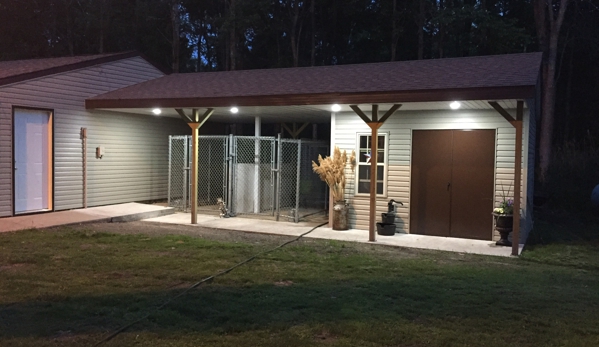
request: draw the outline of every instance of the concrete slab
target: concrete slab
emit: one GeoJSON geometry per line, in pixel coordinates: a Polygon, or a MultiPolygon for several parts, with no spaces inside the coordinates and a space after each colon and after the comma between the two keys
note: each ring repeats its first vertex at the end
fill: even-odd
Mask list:
{"type": "Polygon", "coordinates": [[[96,207],[89,208],[27,215],[3,218],[0,218],[0,232],[4,232],[35,228],[43,228],[64,225],[68,225],[92,222],[118,222],[131,221],[167,215],[175,212],[173,208],[160,206],[136,203],[126,203],[122,204],[96,207]]]}
{"type": "MultiPolygon", "coordinates": [[[[511,257],[511,247],[504,247],[496,246],[494,242],[488,241],[405,234],[396,234],[392,236],[377,236],[377,242],[368,242],[368,231],[364,230],[352,229],[344,231],[339,231],[326,227],[320,227],[304,237],[310,238],[339,240],[397,247],[404,247],[436,250],[485,255],[511,257]]],[[[308,231],[318,224],[315,223],[294,223],[252,219],[240,217],[230,218],[220,218],[216,216],[198,215],[198,222],[197,226],[221,229],[268,234],[294,236],[298,236],[308,231]]],[[[176,213],[167,216],[145,219],[144,221],[163,223],[190,225],[190,213],[176,213]]],[[[521,254],[523,245],[519,245],[521,254]]]]}

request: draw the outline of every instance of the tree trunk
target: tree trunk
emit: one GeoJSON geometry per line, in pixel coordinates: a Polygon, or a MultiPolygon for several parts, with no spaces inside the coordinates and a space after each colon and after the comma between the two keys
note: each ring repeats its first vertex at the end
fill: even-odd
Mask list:
{"type": "Polygon", "coordinates": [[[566,101],[565,110],[564,135],[564,139],[569,138],[570,128],[571,112],[572,106],[571,108],[572,85],[572,77],[574,70],[574,50],[573,47],[570,51],[570,54],[568,64],[568,75],[566,85],[566,90],[565,103],[566,101]]]}
{"type": "Polygon", "coordinates": [[[424,44],[424,29],[423,29],[425,22],[425,0],[419,0],[419,10],[417,24],[418,22],[418,60],[422,60],[423,58],[424,44]]]}
{"type": "Polygon", "coordinates": [[[315,66],[315,4],[316,0],[311,0],[310,14],[311,20],[311,66],[315,66]]]}
{"type": "Polygon", "coordinates": [[[392,28],[391,57],[391,61],[395,61],[396,59],[396,55],[397,43],[399,35],[399,30],[396,19],[397,15],[398,15],[397,10],[397,0],[393,0],[392,19],[392,28]]]}
{"type": "Polygon", "coordinates": [[[179,58],[180,42],[180,23],[179,4],[179,0],[173,0],[171,3],[171,13],[172,35],[172,70],[174,73],[178,73],[180,64],[179,58]]]}
{"type": "Polygon", "coordinates": [[[293,1],[289,3],[291,7],[289,9],[291,20],[291,47],[293,59],[293,66],[298,68],[299,64],[299,46],[302,28],[301,20],[300,15],[300,6],[298,1],[293,1]]]}
{"type": "Polygon", "coordinates": [[[232,22],[229,34],[229,59],[230,65],[229,70],[236,70],[236,15],[235,0],[230,0],[230,9],[231,22],[232,22]]]}
{"type": "Polygon", "coordinates": [[[551,157],[555,109],[556,81],[556,70],[557,54],[559,39],[559,35],[569,0],[559,0],[559,8],[556,7],[551,0],[534,0],[534,12],[537,30],[537,34],[543,54],[543,72],[542,93],[541,126],[539,148],[539,156],[540,178],[542,182],[546,182],[548,169],[551,161],[551,157]]]}
{"type": "MultiPolygon", "coordinates": [[[[438,29],[439,30],[438,49],[439,58],[443,58],[444,54],[443,48],[443,44],[445,31],[445,27],[444,27],[442,22],[440,19],[438,29]]],[[[439,0],[438,10],[439,12],[440,13],[444,11],[444,2],[443,0],[439,0]]]]}
{"type": "Polygon", "coordinates": [[[104,38],[105,34],[104,30],[105,30],[104,20],[106,8],[106,0],[102,0],[100,4],[100,23],[99,44],[99,48],[98,50],[100,54],[104,53],[104,38]]]}

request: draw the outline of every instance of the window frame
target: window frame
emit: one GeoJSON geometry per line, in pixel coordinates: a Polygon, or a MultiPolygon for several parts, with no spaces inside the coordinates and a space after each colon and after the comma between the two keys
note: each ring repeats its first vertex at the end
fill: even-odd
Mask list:
{"type": "MultiPolygon", "coordinates": [[[[388,186],[388,172],[389,164],[388,166],[389,146],[389,132],[378,132],[377,136],[384,136],[384,147],[383,162],[381,163],[377,163],[378,166],[382,166],[384,170],[382,184],[383,182],[383,190],[381,194],[376,193],[376,198],[381,197],[385,198],[388,194],[387,190],[388,186]]],[[[368,132],[357,132],[356,135],[356,165],[354,183],[355,190],[354,195],[360,197],[365,197],[370,196],[370,193],[359,193],[360,173],[360,165],[364,166],[368,165],[369,169],[371,164],[360,163],[360,137],[363,136],[371,137],[373,135],[368,132]]],[[[381,148],[376,148],[379,150],[381,148]]]]}

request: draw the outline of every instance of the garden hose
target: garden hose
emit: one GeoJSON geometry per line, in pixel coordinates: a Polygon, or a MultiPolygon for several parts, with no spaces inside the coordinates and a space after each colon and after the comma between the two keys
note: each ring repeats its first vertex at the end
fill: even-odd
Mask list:
{"type": "Polygon", "coordinates": [[[237,268],[250,262],[261,256],[282,248],[289,244],[297,241],[306,235],[329,223],[325,222],[314,227],[310,230],[289,241],[285,242],[278,246],[273,248],[256,254],[230,267],[215,274],[205,278],[195,283],[180,293],[169,299],[146,315],[120,328],[94,345],[94,347],[98,346],[112,339],[129,328],[146,319],[152,314],[162,309],[175,300],[186,294],[191,290],[203,284],[211,281],[218,277],[226,274],[237,268]]]}

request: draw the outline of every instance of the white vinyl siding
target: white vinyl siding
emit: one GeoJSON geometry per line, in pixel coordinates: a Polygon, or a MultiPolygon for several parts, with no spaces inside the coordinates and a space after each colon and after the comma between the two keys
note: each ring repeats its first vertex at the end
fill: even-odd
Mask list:
{"type": "Polygon", "coordinates": [[[166,197],[168,170],[168,134],[188,134],[186,125],[178,119],[152,116],[134,115],[85,110],[84,102],[87,98],[162,76],[160,71],[140,57],[133,57],[86,68],[38,78],[0,87],[0,216],[12,215],[12,106],[44,108],[54,110],[54,153],[55,209],[59,210],[83,207],[82,142],[79,130],[85,126],[88,130],[88,206],[134,201],[158,199],[166,197]],[[95,159],[95,147],[100,145],[106,147],[106,154],[103,159],[95,159]]]}
{"type": "MultiPolygon", "coordinates": [[[[513,197],[513,188],[515,133],[513,126],[494,110],[448,110],[404,111],[400,109],[386,121],[379,131],[389,133],[388,144],[388,171],[387,196],[383,198],[377,198],[376,217],[386,211],[388,199],[393,199],[403,202],[405,206],[397,206],[398,217],[396,221],[398,232],[409,232],[411,140],[412,130],[453,129],[496,129],[496,157],[495,200],[499,201],[501,197],[501,184],[506,189],[511,186],[509,196],[513,197]]],[[[334,134],[334,145],[339,146],[341,150],[351,151],[356,148],[356,133],[369,132],[370,128],[356,115],[350,112],[336,114],[332,130],[334,134]]],[[[369,196],[355,196],[352,186],[346,186],[346,197],[351,204],[350,213],[350,228],[368,230],[369,208],[369,196]]],[[[528,144],[531,140],[526,134],[523,146],[523,163],[529,163],[528,150],[528,144]]],[[[525,213],[528,209],[526,196],[527,190],[523,189],[523,206],[525,213]]],[[[528,168],[523,166],[522,175],[524,184],[528,179],[528,168]]],[[[528,109],[524,109],[524,121],[529,122],[528,109]]],[[[515,109],[507,111],[515,116],[515,109]]],[[[524,132],[529,131],[526,126],[524,132]]],[[[495,239],[500,236],[495,234],[495,239]]]]}

